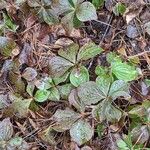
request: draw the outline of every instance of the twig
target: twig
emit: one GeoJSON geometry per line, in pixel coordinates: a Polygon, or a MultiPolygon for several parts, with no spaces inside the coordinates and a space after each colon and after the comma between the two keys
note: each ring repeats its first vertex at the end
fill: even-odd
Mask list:
{"type": "MultiPolygon", "coordinates": [[[[107,27],[103,36],[99,44],[100,45],[101,45],[108,31],[110,27],[110,26],[107,26],[107,27]]],[[[111,21],[112,21],[113,15],[111,15],[108,23],[110,25],[111,21]]]]}

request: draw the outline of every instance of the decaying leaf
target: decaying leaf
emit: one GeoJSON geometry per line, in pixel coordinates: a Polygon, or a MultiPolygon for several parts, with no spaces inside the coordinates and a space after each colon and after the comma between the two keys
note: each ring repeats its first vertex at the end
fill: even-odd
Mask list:
{"type": "Polygon", "coordinates": [[[62,110],[58,109],[52,117],[52,121],[53,120],[56,122],[54,126],[53,125],[53,129],[59,132],[62,132],[70,129],[74,123],[76,121],[81,117],[80,114],[79,114],[68,108],[64,109],[66,110],[62,110]]]}
{"type": "Polygon", "coordinates": [[[14,131],[13,130],[13,126],[11,122],[10,123],[10,118],[7,118],[3,120],[0,122],[0,141],[6,141],[10,140],[10,139],[12,136],[14,131]]]}
{"type": "Polygon", "coordinates": [[[94,131],[90,124],[84,120],[80,120],[78,121],[74,124],[73,125],[71,129],[70,130],[70,134],[72,138],[73,142],[74,141],[79,145],[81,145],[85,143],[91,139],[94,133],[94,131]]]}
{"type": "Polygon", "coordinates": [[[11,56],[12,50],[16,47],[16,43],[11,39],[6,37],[0,36],[0,52],[3,56],[7,57],[11,56]]]}

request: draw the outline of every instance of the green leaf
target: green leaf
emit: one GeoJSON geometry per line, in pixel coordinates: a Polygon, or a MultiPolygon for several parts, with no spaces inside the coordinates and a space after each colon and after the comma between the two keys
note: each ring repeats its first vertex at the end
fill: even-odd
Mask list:
{"type": "Polygon", "coordinates": [[[5,28],[9,29],[11,31],[16,32],[16,30],[17,30],[19,26],[15,25],[10,17],[4,13],[3,12],[4,24],[5,28]]]}
{"type": "Polygon", "coordinates": [[[75,43],[72,44],[68,46],[68,47],[64,49],[60,49],[58,52],[59,55],[64,58],[70,61],[70,62],[75,63],[76,61],[76,57],[79,47],[79,45],[75,43]]]}
{"type": "Polygon", "coordinates": [[[113,82],[110,88],[109,93],[108,95],[114,100],[119,97],[122,96],[126,98],[130,98],[129,91],[129,84],[124,81],[120,80],[117,80],[113,82]]]}
{"type": "Polygon", "coordinates": [[[119,80],[123,80],[127,82],[127,81],[131,81],[136,79],[138,75],[138,73],[134,66],[129,65],[126,63],[119,62],[115,61],[117,62],[111,63],[112,74],[113,73],[119,80]]]}
{"type": "Polygon", "coordinates": [[[96,20],[97,18],[96,10],[93,4],[89,2],[83,2],[83,3],[78,5],[76,11],[76,15],[79,20],[83,22],[92,20],[96,20]]]}
{"type": "Polygon", "coordinates": [[[94,108],[92,113],[94,118],[96,118],[96,119],[101,121],[101,122],[105,120],[112,122],[118,122],[120,119],[122,115],[122,113],[119,109],[115,107],[106,99],[107,100],[103,100],[101,103],[94,107],[94,108]]]}
{"type": "Polygon", "coordinates": [[[43,8],[40,13],[42,15],[43,19],[48,25],[52,25],[58,23],[59,21],[57,16],[55,15],[53,10],[49,9],[45,9],[43,8]]]}
{"type": "Polygon", "coordinates": [[[145,79],[144,82],[146,83],[147,87],[150,87],[150,79],[145,79]]]}
{"type": "Polygon", "coordinates": [[[50,92],[51,91],[45,90],[37,90],[34,96],[35,100],[35,101],[39,102],[43,102],[47,100],[49,96],[50,92]]]}
{"type": "Polygon", "coordinates": [[[23,140],[21,137],[14,137],[16,138],[12,138],[9,142],[10,145],[15,146],[20,146],[23,140]]]}
{"type": "Polygon", "coordinates": [[[88,70],[83,66],[78,67],[80,68],[73,68],[73,70],[71,72],[70,76],[70,80],[71,84],[75,86],[76,87],[77,87],[83,83],[87,82],[88,80],[89,82],[89,74],[88,70]]]}
{"type": "Polygon", "coordinates": [[[58,77],[54,77],[53,80],[54,84],[57,85],[61,83],[66,81],[70,73],[71,72],[67,72],[62,75],[63,76],[58,77]]]}
{"type": "Polygon", "coordinates": [[[31,96],[33,96],[33,92],[35,88],[35,87],[34,83],[30,82],[28,82],[26,89],[27,93],[31,96]]]}
{"type": "Polygon", "coordinates": [[[60,95],[62,99],[67,99],[68,97],[68,96],[73,88],[72,84],[63,84],[65,85],[58,86],[58,88],[60,95]]]}
{"type": "Polygon", "coordinates": [[[117,141],[117,145],[119,149],[120,150],[130,150],[130,149],[126,143],[121,139],[117,141]]]}
{"type": "Polygon", "coordinates": [[[74,28],[78,28],[82,25],[84,24],[77,18],[76,14],[74,14],[73,22],[74,28]]]}
{"type": "Polygon", "coordinates": [[[84,83],[79,86],[77,90],[78,90],[78,95],[80,99],[85,105],[89,105],[94,104],[100,101],[105,98],[105,94],[104,96],[103,94],[100,90],[96,83],[92,81],[91,81],[84,83]]]}
{"type": "Polygon", "coordinates": [[[72,6],[74,7],[83,2],[85,0],[70,0],[68,1],[72,4],[70,5],[74,5],[72,6]]]}
{"type": "Polygon", "coordinates": [[[3,141],[7,141],[12,137],[13,133],[13,127],[11,121],[10,123],[10,118],[7,118],[3,120],[0,122],[0,141],[5,140],[3,141]]]}
{"type": "Polygon", "coordinates": [[[106,67],[102,67],[104,66],[97,65],[95,69],[95,74],[99,76],[106,76],[104,75],[108,74],[108,68],[106,67]]]}
{"type": "Polygon", "coordinates": [[[126,10],[126,6],[123,4],[119,2],[120,3],[117,3],[113,9],[113,11],[116,16],[123,15],[126,10]]]}
{"type": "Polygon", "coordinates": [[[48,99],[52,101],[59,101],[60,99],[60,94],[57,88],[56,87],[52,87],[51,89],[50,87],[50,93],[48,99]]]}
{"type": "Polygon", "coordinates": [[[113,78],[111,76],[107,75],[103,76],[100,77],[99,75],[96,79],[96,83],[103,94],[104,95],[107,97],[108,95],[108,91],[109,93],[110,86],[113,81],[113,78]]]}
{"type": "Polygon", "coordinates": [[[109,64],[117,62],[119,63],[120,62],[122,62],[122,61],[121,57],[114,52],[109,52],[107,55],[106,60],[107,58],[107,62],[111,63],[109,64]]]}
{"type": "Polygon", "coordinates": [[[11,39],[6,37],[0,36],[0,52],[3,56],[7,57],[11,56],[12,50],[16,47],[16,43],[12,40],[11,39]]]}
{"type": "Polygon", "coordinates": [[[134,106],[129,112],[128,111],[129,115],[135,115],[139,117],[144,117],[146,114],[146,109],[141,105],[136,105],[138,106],[134,106]]]}
{"type": "Polygon", "coordinates": [[[49,67],[48,65],[50,72],[50,74],[55,77],[59,77],[63,75],[65,73],[73,66],[74,66],[74,64],[63,58],[58,56],[54,57],[49,61],[49,67]]]}
{"type": "Polygon", "coordinates": [[[85,44],[85,45],[80,48],[77,58],[78,61],[83,60],[87,60],[94,57],[99,54],[103,51],[102,48],[101,48],[94,43],[92,42],[88,43],[85,44]]]}
{"type": "Polygon", "coordinates": [[[68,108],[67,108],[64,110],[57,109],[57,110],[54,115],[53,115],[51,119],[56,122],[52,128],[55,130],[59,132],[63,132],[70,129],[74,122],[80,118],[81,117],[80,114],[79,114],[68,108]]]}
{"type": "Polygon", "coordinates": [[[84,120],[81,120],[77,121],[77,122],[73,124],[72,128],[70,130],[70,134],[73,141],[74,141],[79,145],[81,145],[85,143],[91,139],[94,133],[94,131],[90,124],[84,120]]]}
{"type": "Polygon", "coordinates": [[[104,0],[92,0],[92,3],[97,9],[103,6],[104,4],[104,0]]]}

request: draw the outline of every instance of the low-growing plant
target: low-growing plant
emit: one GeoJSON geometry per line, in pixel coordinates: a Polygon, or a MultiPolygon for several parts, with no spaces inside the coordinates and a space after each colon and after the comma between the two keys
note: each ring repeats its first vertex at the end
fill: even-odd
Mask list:
{"type": "Polygon", "coordinates": [[[93,20],[96,20],[97,18],[96,10],[93,4],[89,2],[84,2],[84,0],[61,0],[55,1],[45,0],[39,1],[41,0],[28,0],[28,5],[36,10],[36,11],[40,18],[42,18],[46,23],[50,25],[54,24],[59,23],[59,20],[62,20],[60,21],[66,29],[66,31],[72,32],[73,27],[78,27],[80,26],[82,22],[93,20]]]}

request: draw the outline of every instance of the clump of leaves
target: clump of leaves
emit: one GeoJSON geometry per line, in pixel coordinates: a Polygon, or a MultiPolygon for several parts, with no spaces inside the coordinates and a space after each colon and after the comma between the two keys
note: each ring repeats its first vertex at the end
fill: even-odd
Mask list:
{"type": "Polygon", "coordinates": [[[62,85],[58,85],[61,83],[65,81],[67,76],[65,78],[65,76],[62,78],[53,78],[53,79],[50,77],[44,77],[39,80],[37,80],[33,83],[34,82],[29,82],[26,89],[29,95],[33,97],[34,97],[35,101],[39,102],[43,102],[47,100],[48,99],[54,101],[58,101],[61,99],[59,98],[66,99],[71,90],[72,90],[73,86],[69,83],[67,83],[62,85]],[[35,95],[34,93],[34,89],[37,88],[35,95]]]}
{"type": "Polygon", "coordinates": [[[73,28],[73,27],[77,27],[82,24],[80,23],[83,22],[92,20],[96,20],[97,18],[96,10],[93,4],[89,2],[83,2],[83,0],[75,0],[77,1],[71,0],[67,0],[49,1],[41,0],[43,1],[35,0],[37,1],[29,0],[28,1],[29,6],[35,8],[39,14],[47,24],[51,25],[59,22],[59,17],[62,16],[64,16],[60,19],[61,21],[61,22],[67,30],[69,30],[70,33],[73,28]]]}
{"type": "Polygon", "coordinates": [[[57,110],[55,114],[52,116],[52,120],[56,122],[53,126],[52,128],[58,132],[62,132],[68,130],[70,130],[70,134],[72,138],[72,140],[76,142],[79,145],[81,145],[88,141],[92,138],[93,134],[93,129],[87,121],[88,121],[88,117],[89,115],[101,122],[105,120],[112,122],[115,122],[119,120],[122,116],[122,112],[119,108],[112,104],[115,99],[121,96],[128,98],[130,97],[128,93],[128,85],[126,82],[119,80],[114,81],[112,77],[108,76],[104,77],[98,77],[96,81],[97,82],[91,81],[89,81],[81,84],[77,89],[72,91],[69,96],[69,100],[70,104],[74,106],[80,113],[77,113],[72,110],[68,109],[64,110],[57,110]],[[92,105],[95,104],[95,105],[91,107],[93,108],[91,112],[86,113],[86,106],[90,106],[92,105]]]}
{"type": "MultiPolygon", "coordinates": [[[[83,83],[89,81],[89,73],[87,69],[87,68],[82,65],[82,61],[92,58],[98,54],[102,52],[102,49],[93,43],[88,43],[83,46],[79,49],[79,45],[74,43],[70,45],[65,49],[60,49],[58,52],[59,56],[56,56],[52,58],[49,62],[49,68],[51,76],[44,77],[39,80],[38,79],[35,83],[29,82],[27,87],[26,89],[29,94],[29,95],[34,97],[36,101],[41,102],[43,102],[47,100],[47,99],[55,101],[59,101],[61,99],[59,98],[65,99],[67,98],[70,92],[73,88],[73,87],[77,87],[83,83]],[[68,83],[61,85],[58,84],[65,82],[68,78],[68,76],[71,83],[72,84],[68,83]],[[35,86],[38,89],[34,95],[34,92],[35,86]]],[[[22,76],[23,77],[27,79],[25,80],[30,79],[26,76],[30,73],[25,73],[28,71],[24,71],[24,72],[22,76]]],[[[30,74],[30,78],[33,77],[30,74]]]]}
{"type": "Polygon", "coordinates": [[[93,43],[91,42],[86,44],[79,49],[79,45],[75,44],[71,44],[70,46],[65,49],[60,49],[58,52],[59,56],[53,57],[49,62],[49,66],[50,72],[54,77],[58,76],[59,77],[63,76],[66,72],[69,72],[69,76],[71,84],[77,87],[83,83],[84,83],[87,81],[89,81],[89,74],[87,69],[82,65],[82,61],[84,61],[94,57],[102,52],[102,49],[93,43]]]}
{"type": "Polygon", "coordinates": [[[40,0],[42,1],[38,0],[29,0],[27,1],[29,6],[33,8],[34,8],[34,9],[37,13],[40,18],[48,24],[51,25],[59,22],[58,16],[57,16],[51,6],[53,5],[53,1],[49,0],[40,0]]]}
{"type": "Polygon", "coordinates": [[[17,136],[13,137],[13,132],[14,134],[13,127],[12,123],[11,123],[9,118],[7,118],[5,119],[4,120],[0,122],[0,149],[6,150],[11,149],[11,150],[15,149],[22,150],[28,150],[29,148],[29,146],[23,138],[17,136]]]}

